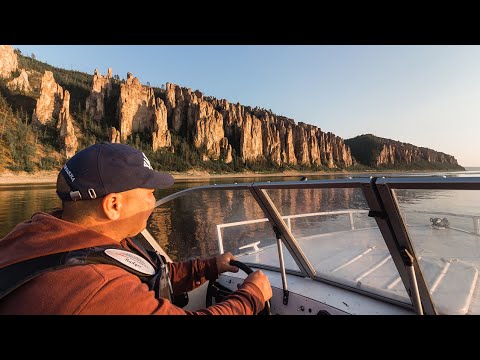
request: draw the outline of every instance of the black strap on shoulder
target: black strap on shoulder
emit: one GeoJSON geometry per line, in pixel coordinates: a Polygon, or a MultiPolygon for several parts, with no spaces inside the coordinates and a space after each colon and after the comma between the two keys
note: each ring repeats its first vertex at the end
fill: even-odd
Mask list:
{"type": "Polygon", "coordinates": [[[116,247],[92,247],[78,250],[47,255],[13,264],[4,268],[0,269],[0,299],[1,299],[20,286],[46,272],[73,266],[104,263],[114,265],[120,267],[129,272],[134,274],[139,277],[142,282],[148,283],[149,287],[156,282],[152,280],[158,276],[158,272],[153,275],[146,275],[135,270],[123,264],[116,260],[105,255],[105,250],[116,247]]]}
{"type": "Polygon", "coordinates": [[[63,263],[66,253],[58,253],[28,260],[8,266],[4,268],[0,269],[0,299],[1,299],[23,284],[47,271],[59,269],[66,266],[63,263]]]}

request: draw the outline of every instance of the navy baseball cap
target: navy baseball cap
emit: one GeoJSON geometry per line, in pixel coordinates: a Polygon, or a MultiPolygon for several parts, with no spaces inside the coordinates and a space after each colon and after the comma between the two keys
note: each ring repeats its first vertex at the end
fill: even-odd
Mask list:
{"type": "Polygon", "coordinates": [[[175,182],[171,175],[158,172],[153,169],[148,159],[143,152],[125,144],[102,142],[83,149],[68,160],[60,172],[72,191],[65,193],[57,191],[58,196],[63,200],[71,201],[100,198],[112,193],[121,192],[137,188],[149,188],[156,189],[169,187],[175,182]]]}

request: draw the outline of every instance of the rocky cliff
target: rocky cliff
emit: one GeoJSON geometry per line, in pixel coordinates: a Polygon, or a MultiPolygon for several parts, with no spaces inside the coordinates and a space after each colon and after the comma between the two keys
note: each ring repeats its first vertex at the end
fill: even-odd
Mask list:
{"type": "Polygon", "coordinates": [[[32,91],[32,87],[30,85],[27,72],[23,69],[22,68],[20,75],[9,82],[7,84],[8,87],[13,90],[17,90],[21,92],[26,93],[32,91]]]}
{"type": "Polygon", "coordinates": [[[377,137],[371,134],[368,134],[345,140],[345,143],[350,146],[353,156],[361,163],[367,166],[378,167],[386,167],[390,168],[397,167],[412,167],[412,165],[427,164],[435,165],[446,168],[456,168],[463,169],[458,163],[455,157],[423,147],[418,147],[410,144],[388,139],[377,137]]]}
{"type": "MultiPolygon", "coordinates": [[[[374,161],[367,160],[357,151],[357,157],[350,149],[349,143],[332,133],[323,131],[318,127],[293,120],[262,109],[229,103],[227,100],[204,96],[201,92],[169,83],[161,94],[161,98],[155,96],[153,88],[142,85],[136,77],[128,72],[127,79],[120,86],[120,94],[117,104],[118,129],[113,126],[109,135],[112,142],[126,142],[129,137],[140,132],[146,132],[152,135],[152,150],[166,149],[173,150],[171,132],[182,138],[200,152],[203,161],[220,160],[228,164],[232,162],[234,152],[245,165],[256,163],[271,164],[278,166],[298,165],[308,167],[346,168],[356,164],[356,157],[362,163],[372,167],[393,166],[397,163],[411,164],[417,161],[437,162],[457,165],[448,155],[437,153],[429,149],[421,149],[411,145],[395,142],[382,144],[379,149],[376,142],[362,147],[361,152],[367,148],[376,153],[374,161]]],[[[110,68],[107,76],[103,77],[95,70],[91,91],[86,103],[87,113],[97,121],[104,117],[104,102],[110,91],[112,75],[110,68]]]]}
{"type": "Polygon", "coordinates": [[[38,98],[35,109],[32,116],[32,122],[35,124],[44,124],[50,123],[53,119],[57,119],[63,104],[64,91],[62,87],[56,83],[52,71],[45,71],[41,81],[40,97],[38,98]]]}
{"type": "Polygon", "coordinates": [[[103,76],[99,74],[97,69],[95,69],[92,83],[92,87],[89,95],[86,100],[86,113],[90,116],[97,121],[103,119],[105,115],[105,100],[109,97],[112,90],[112,69],[108,68],[107,76],[103,76]]]}
{"type": "Polygon", "coordinates": [[[120,138],[122,142],[126,140],[128,136],[134,133],[146,131],[152,133],[153,140],[152,147],[155,151],[160,148],[167,148],[171,147],[171,139],[167,124],[167,111],[162,99],[155,98],[152,87],[142,85],[139,80],[128,72],[126,81],[121,84],[117,110],[119,124],[120,138]]]}
{"type": "Polygon", "coordinates": [[[45,71],[41,84],[40,95],[37,101],[35,109],[32,115],[32,124],[37,127],[54,123],[59,135],[58,140],[62,155],[68,158],[72,157],[76,152],[78,148],[78,142],[74,132],[74,128],[70,112],[70,94],[68,90],[64,91],[62,87],[56,83],[52,71],[45,71]]]}
{"type": "Polygon", "coordinates": [[[8,45],[0,45],[0,78],[9,78],[13,72],[17,70],[18,64],[17,57],[12,47],[8,45]]]}
{"type": "Polygon", "coordinates": [[[348,167],[354,163],[350,151],[341,138],[329,133],[324,133],[317,127],[301,123],[297,124],[291,119],[275,115],[264,110],[254,109],[237,104],[231,104],[227,101],[204,96],[198,91],[194,92],[189,89],[168,83],[166,87],[166,95],[167,113],[171,121],[169,122],[175,132],[189,139],[193,139],[194,146],[198,149],[203,149],[205,158],[216,160],[222,156],[229,159],[233,149],[241,158],[244,163],[270,162],[278,166],[289,165],[340,167],[348,167]]]}
{"type": "Polygon", "coordinates": [[[219,160],[220,158],[227,163],[232,162],[232,148],[225,137],[224,128],[224,120],[222,114],[216,110],[212,104],[204,99],[203,94],[198,91],[192,92],[191,89],[182,88],[174,84],[166,83],[166,103],[168,122],[175,133],[183,137],[202,153],[202,160],[219,160]]]}
{"type": "Polygon", "coordinates": [[[251,107],[204,95],[200,92],[169,83],[163,89],[144,85],[129,72],[124,81],[109,68],[106,75],[101,75],[96,68],[93,75],[69,70],[59,69],[25,56],[8,46],[0,46],[0,76],[7,78],[6,85],[2,80],[0,91],[14,113],[28,126],[28,115],[32,114],[31,125],[40,127],[41,131],[35,131],[35,144],[43,142],[56,150],[55,157],[69,157],[90,144],[104,140],[132,144],[145,150],[161,169],[183,171],[195,167],[216,171],[232,171],[274,169],[288,167],[345,169],[358,163],[374,168],[382,167],[399,168],[421,164],[424,169],[439,165],[452,168],[458,168],[457,160],[452,156],[429,149],[386,139],[376,138],[372,135],[345,140],[318,127],[294,120],[257,107],[251,107]]]}
{"type": "Polygon", "coordinates": [[[76,152],[78,147],[78,143],[71,117],[69,108],[70,104],[70,93],[65,89],[62,106],[59,114],[59,118],[58,122],[57,127],[59,131],[59,142],[61,147],[62,153],[67,159],[72,157],[76,152]]]}

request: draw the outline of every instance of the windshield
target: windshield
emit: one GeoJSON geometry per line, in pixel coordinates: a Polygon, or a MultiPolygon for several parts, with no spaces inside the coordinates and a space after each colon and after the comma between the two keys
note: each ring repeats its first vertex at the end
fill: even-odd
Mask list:
{"type": "Polygon", "coordinates": [[[241,261],[271,270],[280,271],[277,234],[280,238],[287,273],[311,278],[409,307],[413,306],[410,296],[418,296],[425,313],[456,314],[480,314],[480,302],[478,295],[478,268],[480,264],[480,214],[476,206],[480,201],[480,178],[401,177],[397,178],[325,180],[209,186],[185,190],[158,201],[147,228],[174,261],[213,256],[229,250],[241,261]],[[413,256],[413,267],[404,259],[404,248],[413,256]]]}
{"type": "MultiPolygon", "coordinates": [[[[312,278],[321,281],[325,280],[376,296],[411,304],[410,300],[374,218],[368,216],[369,208],[361,188],[314,188],[306,189],[289,187],[282,189],[267,189],[266,193],[290,230],[295,243],[294,248],[303,254],[314,271],[312,278]]],[[[174,261],[183,260],[199,257],[205,258],[227,251],[232,252],[240,261],[280,271],[277,240],[270,221],[249,188],[253,184],[237,189],[226,189],[211,187],[190,191],[155,208],[147,228],[174,261]]],[[[282,242],[285,268],[289,273],[307,275],[286,243],[282,242]]]]}
{"type": "Polygon", "coordinates": [[[442,314],[480,314],[480,304],[477,294],[478,269],[480,265],[480,214],[478,207],[480,200],[480,191],[468,190],[454,190],[400,189],[394,190],[402,217],[407,229],[409,237],[416,254],[419,265],[437,311],[442,314]]]}

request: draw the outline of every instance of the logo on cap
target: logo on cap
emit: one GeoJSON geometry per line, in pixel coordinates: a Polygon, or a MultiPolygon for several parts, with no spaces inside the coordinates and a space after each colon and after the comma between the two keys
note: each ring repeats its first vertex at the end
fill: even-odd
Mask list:
{"type": "Polygon", "coordinates": [[[152,166],[151,166],[150,162],[144,153],[142,151],[144,161],[143,165],[151,170],[153,170],[152,166]]]}
{"type": "Polygon", "coordinates": [[[73,174],[69,169],[66,164],[65,166],[64,164],[64,169],[67,174],[70,178],[73,183],[75,180],[75,178],[73,174]]]}

